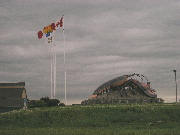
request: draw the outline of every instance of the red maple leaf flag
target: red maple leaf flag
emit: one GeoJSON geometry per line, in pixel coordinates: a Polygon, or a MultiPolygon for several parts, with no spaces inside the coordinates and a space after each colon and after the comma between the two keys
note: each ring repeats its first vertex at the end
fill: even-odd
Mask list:
{"type": "Polygon", "coordinates": [[[63,15],[60,20],[60,27],[63,27],[63,15]]]}

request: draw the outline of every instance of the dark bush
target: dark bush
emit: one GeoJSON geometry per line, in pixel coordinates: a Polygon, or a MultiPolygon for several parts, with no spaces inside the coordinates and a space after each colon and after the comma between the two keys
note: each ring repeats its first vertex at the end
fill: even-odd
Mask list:
{"type": "Polygon", "coordinates": [[[61,102],[57,99],[49,99],[49,97],[43,97],[41,98],[39,99],[41,100],[30,100],[28,104],[28,105],[30,108],[35,107],[45,107],[56,106],[60,105],[61,106],[66,106],[62,103],[59,103],[61,102]]]}
{"type": "Polygon", "coordinates": [[[58,107],[59,106],[65,106],[65,104],[63,103],[59,103],[58,107]]]}
{"type": "Polygon", "coordinates": [[[47,106],[45,102],[41,100],[30,100],[28,104],[28,107],[32,108],[35,107],[43,107],[47,106]]]}
{"type": "Polygon", "coordinates": [[[47,103],[48,106],[59,106],[57,105],[61,102],[57,99],[50,99],[47,103]]]}
{"type": "Polygon", "coordinates": [[[48,98],[50,97],[43,97],[39,99],[43,101],[46,103],[48,103],[50,99],[48,98]]]}

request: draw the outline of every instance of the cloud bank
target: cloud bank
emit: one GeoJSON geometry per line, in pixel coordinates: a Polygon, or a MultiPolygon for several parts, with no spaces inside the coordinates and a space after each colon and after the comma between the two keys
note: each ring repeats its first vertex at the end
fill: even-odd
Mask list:
{"type": "MultiPolygon", "coordinates": [[[[0,0],[0,65],[0,81],[14,82],[19,81],[25,81],[29,98],[36,99],[45,96],[50,96],[50,61],[48,45],[45,40],[38,40],[37,35],[37,31],[59,18],[64,14],[65,16],[65,30],[67,58],[67,96],[69,104],[75,103],[79,103],[94,91],[100,85],[106,81],[118,76],[130,73],[141,73],[146,75],[152,83],[153,88],[157,89],[158,96],[167,99],[167,101],[175,101],[175,87],[172,69],[177,68],[177,73],[178,83],[180,82],[178,70],[180,70],[180,47],[179,45],[180,41],[179,37],[180,33],[180,4],[179,0],[153,0],[149,1],[145,0],[125,0],[114,0],[110,1],[104,0],[93,1],[73,0],[63,0],[59,1],[55,0],[47,1],[49,0],[0,0]]],[[[64,101],[64,86],[63,43],[62,32],[56,32],[55,40],[57,55],[57,97],[64,101]]],[[[180,90],[178,89],[178,94],[180,97],[180,90]]]]}

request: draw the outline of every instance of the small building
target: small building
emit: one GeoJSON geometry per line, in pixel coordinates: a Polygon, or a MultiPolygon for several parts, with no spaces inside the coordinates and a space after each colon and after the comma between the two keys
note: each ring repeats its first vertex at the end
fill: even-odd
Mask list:
{"type": "Polygon", "coordinates": [[[164,101],[160,98],[157,98],[156,90],[155,90],[151,87],[150,83],[147,78],[143,75],[134,73],[135,74],[132,74],[120,76],[109,81],[99,86],[87,100],[82,101],[81,105],[82,104],[86,105],[87,104],[110,104],[129,103],[150,103],[154,102],[155,103],[162,102],[164,101]]]}
{"type": "Polygon", "coordinates": [[[25,105],[26,107],[27,95],[25,87],[25,82],[20,82],[16,83],[0,83],[0,106],[1,110],[3,108],[9,109],[7,108],[18,108],[16,109],[23,108],[25,105]]]}

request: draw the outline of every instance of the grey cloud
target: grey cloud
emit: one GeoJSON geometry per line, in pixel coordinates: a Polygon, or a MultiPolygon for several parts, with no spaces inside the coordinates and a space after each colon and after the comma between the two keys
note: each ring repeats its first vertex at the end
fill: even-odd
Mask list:
{"type": "MultiPolygon", "coordinates": [[[[78,102],[87,97],[101,84],[115,77],[125,74],[137,72],[145,74],[152,83],[153,87],[158,90],[158,96],[173,101],[174,89],[172,68],[180,69],[179,65],[180,49],[179,45],[180,25],[180,16],[179,12],[180,8],[180,2],[177,0],[153,0],[149,1],[145,0],[138,0],[134,1],[130,0],[125,1],[121,0],[114,0],[110,1],[106,0],[91,1],[75,0],[63,0],[59,1],[53,0],[50,1],[46,0],[7,0],[9,1],[1,0],[0,5],[0,69],[1,81],[21,81],[25,80],[29,98],[34,99],[50,95],[50,62],[48,45],[45,40],[37,40],[37,31],[59,18],[65,13],[65,30],[67,58],[67,86],[69,103],[78,102]]],[[[63,52],[64,47],[62,33],[57,30],[55,38],[56,38],[57,64],[57,97],[63,100],[64,94],[64,77],[63,52]]]]}

